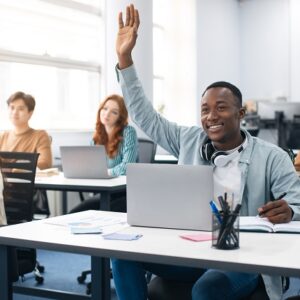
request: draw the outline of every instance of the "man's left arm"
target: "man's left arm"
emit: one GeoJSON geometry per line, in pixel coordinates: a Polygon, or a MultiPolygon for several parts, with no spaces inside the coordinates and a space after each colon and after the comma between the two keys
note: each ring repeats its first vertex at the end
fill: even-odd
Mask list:
{"type": "Polygon", "coordinates": [[[259,215],[262,217],[267,217],[269,221],[275,224],[278,223],[284,223],[288,222],[292,220],[300,220],[300,181],[298,176],[295,170],[292,162],[286,153],[281,151],[276,153],[271,165],[271,170],[270,174],[271,178],[271,190],[273,195],[276,200],[270,201],[258,209],[259,215]]]}
{"type": "Polygon", "coordinates": [[[52,166],[52,157],[51,144],[51,140],[49,136],[46,132],[47,131],[41,131],[39,136],[39,140],[37,146],[36,152],[39,153],[40,153],[37,164],[37,167],[42,170],[43,169],[51,168],[52,166]]]}

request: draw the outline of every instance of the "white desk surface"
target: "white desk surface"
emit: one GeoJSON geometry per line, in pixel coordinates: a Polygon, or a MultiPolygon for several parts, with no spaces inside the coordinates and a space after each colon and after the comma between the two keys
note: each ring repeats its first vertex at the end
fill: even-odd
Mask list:
{"type": "MultiPolygon", "coordinates": [[[[211,241],[201,242],[194,242],[182,239],[178,235],[197,233],[193,231],[136,227],[129,227],[122,230],[122,232],[144,234],[141,239],[133,241],[123,241],[105,240],[98,234],[75,235],[70,233],[68,227],[46,224],[45,220],[37,221],[0,228],[0,244],[29,247],[85,254],[94,256],[109,257],[115,257],[134,260],[199,267],[216,268],[239,271],[256,272],[266,274],[273,274],[292,276],[300,276],[300,234],[258,233],[240,233],[240,249],[234,250],[218,250],[211,247],[211,241]]],[[[118,213],[98,211],[99,215],[113,215],[118,213]]],[[[88,212],[80,212],[79,216],[88,212]]],[[[55,217],[62,218],[67,216],[55,217]]]]}
{"type": "Polygon", "coordinates": [[[46,177],[36,177],[35,180],[35,184],[38,185],[48,185],[75,186],[95,186],[100,187],[98,186],[107,187],[114,187],[124,185],[126,185],[126,176],[120,176],[115,178],[109,179],[81,179],[65,178],[62,172],[58,175],[57,175],[46,177]]]}
{"type": "Polygon", "coordinates": [[[117,192],[121,192],[126,190],[126,176],[120,176],[115,178],[109,179],[79,179],[65,178],[62,172],[61,174],[47,177],[35,177],[35,187],[39,189],[51,190],[62,191],[63,193],[63,211],[64,215],[68,210],[67,207],[67,191],[91,192],[101,192],[101,198],[100,205],[101,209],[106,210],[110,210],[110,194],[117,192]]]}

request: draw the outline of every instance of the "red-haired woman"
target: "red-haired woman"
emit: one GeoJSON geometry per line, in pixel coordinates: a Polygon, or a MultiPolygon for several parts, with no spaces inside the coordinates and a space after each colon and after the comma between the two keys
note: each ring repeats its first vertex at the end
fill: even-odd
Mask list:
{"type": "MultiPolygon", "coordinates": [[[[110,175],[115,176],[126,175],[126,163],[135,163],[138,159],[138,144],[136,131],[132,126],[128,125],[128,113],[124,103],[123,97],[114,94],[105,98],[98,109],[96,121],[96,128],[93,137],[93,145],[103,145],[105,146],[108,159],[108,170],[110,175]]],[[[112,195],[111,204],[111,210],[116,211],[126,211],[126,193],[116,193],[112,195]]],[[[99,209],[99,197],[97,195],[84,201],[71,210],[70,213],[91,209],[99,209]]]]}
{"type": "Polygon", "coordinates": [[[96,129],[93,138],[94,145],[103,145],[105,146],[108,159],[108,166],[110,175],[114,176],[125,175],[126,173],[126,167],[127,163],[132,163],[137,161],[138,157],[138,144],[136,131],[132,126],[128,125],[128,113],[124,103],[123,97],[115,94],[105,97],[105,100],[101,103],[97,114],[96,129]]]}

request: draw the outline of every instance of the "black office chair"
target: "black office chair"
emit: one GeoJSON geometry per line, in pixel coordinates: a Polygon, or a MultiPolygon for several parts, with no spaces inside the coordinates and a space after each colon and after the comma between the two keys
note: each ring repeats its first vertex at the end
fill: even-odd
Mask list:
{"type": "Polygon", "coordinates": [[[292,149],[300,149],[300,116],[296,115],[291,123],[288,123],[286,135],[286,146],[292,149]]]}
{"type": "Polygon", "coordinates": [[[139,158],[138,162],[141,163],[153,163],[154,161],[157,146],[152,140],[143,138],[138,138],[139,152],[139,158]]]}
{"type": "MultiPolygon", "coordinates": [[[[48,218],[50,215],[49,201],[48,200],[47,191],[45,190],[36,189],[34,192],[33,199],[33,213],[35,217],[38,215],[37,219],[44,218],[48,218]]],[[[48,134],[49,138],[50,144],[52,144],[52,136],[48,134]]]]}
{"type": "MultiPolygon", "coordinates": [[[[3,195],[5,211],[8,225],[16,224],[25,222],[32,221],[33,217],[33,200],[34,184],[37,161],[39,154],[37,153],[11,152],[0,152],[0,164],[3,180],[3,195]]],[[[44,266],[39,266],[36,259],[36,249],[22,248],[17,247],[11,249],[11,263],[17,266],[17,270],[12,271],[11,280],[15,282],[20,275],[23,279],[25,274],[34,271],[35,278],[38,283],[43,283],[43,278],[40,273],[44,270],[44,266]]]]}
{"type": "MultiPolygon", "coordinates": [[[[154,277],[148,285],[148,299],[151,300],[192,300],[191,294],[192,288],[195,282],[191,281],[182,282],[184,281],[167,280],[163,278],[159,277],[154,277]]],[[[242,300],[270,300],[266,292],[262,277],[260,277],[259,282],[257,288],[253,291],[251,295],[242,300]]],[[[284,291],[288,290],[289,286],[289,278],[283,278],[283,289],[284,291]]],[[[300,299],[300,298],[287,298],[290,299],[300,299]]]]}
{"type": "MultiPolygon", "coordinates": [[[[153,163],[156,151],[156,144],[152,140],[143,138],[138,138],[139,153],[138,162],[141,163],[153,163]]],[[[70,211],[70,213],[76,212],[89,209],[93,209],[98,210],[99,206],[100,196],[98,195],[86,200],[80,204],[70,211]]],[[[111,211],[126,212],[126,194],[120,194],[122,195],[117,195],[116,199],[112,199],[111,204],[111,211]]],[[[91,274],[91,270],[87,270],[82,272],[80,276],[77,277],[77,281],[81,284],[85,282],[87,275],[91,274]]],[[[88,282],[87,285],[86,293],[89,294],[91,293],[91,282],[88,282]]]]}

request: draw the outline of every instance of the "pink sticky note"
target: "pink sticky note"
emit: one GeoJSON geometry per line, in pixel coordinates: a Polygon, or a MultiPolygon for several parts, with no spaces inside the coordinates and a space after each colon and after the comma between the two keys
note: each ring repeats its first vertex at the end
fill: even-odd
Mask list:
{"type": "Polygon", "coordinates": [[[212,240],[212,234],[211,232],[203,233],[203,232],[201,233],[185,235],[182,235],[180,236],[181,238],[197,242],[204,241],[208,241],[212,240]]]}

